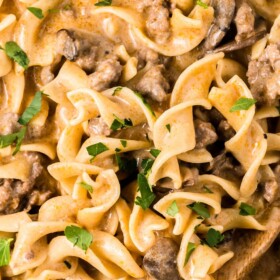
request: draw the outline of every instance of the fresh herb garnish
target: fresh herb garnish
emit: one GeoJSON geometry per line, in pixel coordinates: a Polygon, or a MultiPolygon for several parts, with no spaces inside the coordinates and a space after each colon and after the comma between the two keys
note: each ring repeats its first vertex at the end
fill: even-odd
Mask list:
{"type": "Polygon", "coordinates": [[[150,152],[150,154],[154,156],[155,157],[157,157],[160,153],[161,151],[157,149],[151,149],[150,152]]]}
{"type": "Polygon", "coordinates": [[[215,247],[221,242],[224,240],[224,235],[222,234],[218,231],[212,228],[210,228],[207,233],[206,238],[206,243],[211,247],[215,247]]]}
{"type": "Polygon", "coordinates": [[[29,11],[35,16],[39,19],[43,19],[44,17],[42,9],[34,7],[27,7],[28,12],[29,11]]]}
{"type": "Polygon", "coordinates": [[[171,125],[169,124],[167,124],[166,127],[169,132],[171,132],[171,125]]]}
{"type": "Polygon", "coordinates": [[[187,251],[184,265],[186,265],[191,255],[196,248],[196,244],[195,243],[189,242],[187,247],[187,251]]]}
{"type": "Polygon", "coordinates": [[[32,101],[30,105],[26,109],[22,115],[19,119],[18,122],[23,125],[27,125],[32,118],[41,110],[42,98],[42,93],[43,92],[39,91],[35,93],[35,96],[32,101]]]}
{"type": "Polygon", "coordinates": [[[230,112],[234,112],[242,110],[247,110],[258,101],[254,100],[256,99],[242,97],[236,101],[234,105],[230,108],[230,112]]]}
{"type": "Polygon", "coordinates": [[[80,182],[79,184],[85,189],[91,193],[93,192],[93,190],[92,186],[84,182],[80,182]]]}
{"type": "Polygon", "coordinates": [[[186,206],[191,209],[193,211],[199,215],[204,218],[209,218],[210,216],[209,210],[208,210],[204,204],[199,202],[194,202],[196,203],[193,203],[189,205],[186,206]]]}
{"type": "Polygon", "coordinates": [[[116,87],[114,90],[113,94],[111,95],[114,96],[118,93],[118,92],[122,90],[122,87],[116,87]]]}
{"type": "Polygon", "coordinates": [[[63,9],[63,10],[67,10],[65,11],[70,10],[72,9],[72,8],[71,4],[68,4],[64,6],[63,9]]]}
{"type": "Polygon", "coordinates": [[[8,57],[9,57],[25,69],[29,68],[28,67],[29,62],[30,62],[25,52],[18,46],[16,42],[10,41],[8,42],[6,42],[5,47],[5,49],[4,49],[8,57]]]}
{"type": "Polygon", "coordinates": [[[13,240],[13,238],[0,238],[0,267],[8,265],[10,261],[10,244],[13,240]]]}
{"type": "Polygon", "coordinates": [[[110,149],[105,145],[102,143],[100,142],[89,146],[86,148],[89,155],[91,155],[93,157],[92,160],[98,155],[110,149]]]}
{"type": "Polygon", "coordinates": [[[121,153],[121,149],[119,148],[115,148],[115,152],[119,153],[120,151],[121,153]]]}
{"type": "Polygon", "coordinates": [[[72,266],[71,263],[65,260],[64,262],[65,266],[69,269],[71,269],[72,266]]]}
{"type": "Polygon", "coordinates": [[[253,207],[247,204],[242,202],[240,206],[239,207],[240,211],[239,214],[243,216],[254,215],[256,214],[256,209],[253,207]]]}
{"type": "Polygon", "coordinates": [[[119,118],[115,115],[114,116],[115,118],[110,128],[115,131],[119,129],[121,129],[125,127],[129,127],[133,126],[133,124],[131,120],[132,119],[125,119],[123,120],[119,118]]]}
{"type": "Polygon", "coordinates": [[[177,204],[176,201],[173,201],[169,207],[168,208],[166,212],[167,214],[173,217],[175,217],[176,214],[179,213],[179,209],[177,204]]]}
{"type": "Polygon", "coordinates": [[[61,10],[57,9],[49,9],[48,12],[51,13],[57,13],[61,10]]]}
{"type": "Polygon", "coordinates": [[[140,92],[134,91],[135,95],[137,95],[139,97],[146,107],[150,112],[153,116],[156,116],[150,105],[142,95],[140,92]]]}
{"type": "Polygon", "coordinates": [[[208,8],[208,5],[202,1],[201,0],[197,0],[196,3],[198,5],[206,9],[208,8]]]}
{"type": "Polygon", "coordinates": [[[214,192],[207,187],[208,186],[203,186],[204,191],[207,193],[212,193],[214,192]]]}
{"type": "Polygon", "coordinates": [[[152,166],[154,162],[154,160],[149,158],[146,158],[142,160],[141,164],[142,170],[143,168],[143,173],[144,175],[148,175],[150,173],[152,166]]]}
{"type": "Polygon", "coordinates": [[[140,206],[141,208],[145,210],[148,209],[154,200],[156,196],[155,195],[152,191],[150,186],[145,175],[140,173],[137,177],[137,181],[140,193],[141,196],[137,196],[135,202],[135,204],[140,206]]]}
{"type": "Polygon", "coordinates": [[[125,140],[120,140],[121,144],[124,148],[127,146],[127,141],[125,140]]]}
{"type": "Polygon", "coordinates": [[[127,159],[129,158],[122,157],[118,154],[116,154],[116,160],[119,167],[120,171],[122,171],[126,172],[130,174],[137,170],[137,164],[136,159],[132,158],[133,159],[127,159]]]}
{"type": "Polygon", "coordinates": [[[112,4],[112,0],[102,0],[96,3],[95,2],[95,6],[110,6],[112,4]]]}
{"type": "Polygon", "coordinates": [[[64,233],[67,239],[75,245],[73,246],[76,246],[80,248],[86,252],[88,248],[92,242],[92,235],[86,230],[82,228],[72,225],[66,227],[64,233]]]}

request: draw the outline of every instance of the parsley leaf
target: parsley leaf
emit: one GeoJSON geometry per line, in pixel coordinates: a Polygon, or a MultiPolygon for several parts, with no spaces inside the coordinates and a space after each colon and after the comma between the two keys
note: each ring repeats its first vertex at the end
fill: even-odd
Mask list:
{"type": "Polygon", "coordinates": [[[39,19],[43,19],[44,17],[42,10],[42,9],[34,7],[27,7],[27,11],[28,10],[35,16],[39,19]]]}
{"type": "Polygon", "coordinates": [[[242,97],[238,99],[235,103],[230,109],[230,112],[234,112],[242,110],[247,110],[258,101],[254,100],[256,99],[242,97]]]}
{"type": "Polygon", "coordinates": [[[189,205],[186,206],[191,209],[193,211],[199,215],[204,218],[209,218],[210,216],[209,210],[208,210],[204,204],[199,202],[194,202],[196,203],[193,203],[189,205]]]}
{"type": "Polygon", "coordinates": [[[160,153],[161,151],[157,149],[151,149],[150,152],[150,154],[154,156],[155,157],[157,157],[160,153]]]}
{"type": "Polygon", "coordinates": [[[189,242],[187,247],[187,251],[184,265],[186,265],[191,255],[196,248],[196,244],[195,243],[189,242]]]}
{"type": "Polygon", "coordinates": [[[86,148],[89,155],[93,156],[92,160],[93,159],[98,155],[110,149],[105,145],[102,143],[100,142],[89,146],[86,148]]]}
{"type": "Polygon", "coordinates": [[[179,213],[179,209],[177,204],[176,201],[173,201],[169,207],[168,208],[166,212],[167,214],[173,217],[175,217],[176,214],[179,213]]]}
{"type": "Polygon", "coordinates": [[[11,238],[0,238],[0,267],[8,265],[10,261],[10,243],[14,240],[11,238]]]}
{"type": "Polygon", "coordinates": [[[92,186],[84,182],[80,182],[79,184],[85,189],[91,193],[93,192],[93,190],[92,186]]]}
{"type": "Polygon", "coordinates": [[[65,266],[69,269],[71,269],[72,266],[71,263],[65,260],[64,262],[65,266]]]}
{"type": "Polygon", "coordinates": [[[203,186],[204,191],[207,193],[213,193],[213,191],[206,186],[203,186]]]}
{"type": "Polygon", "coordinates": [[[86,252],[88,248],[92,242],[92,235],[86,230],[82,228],[72,225],[66,227],[64,233],[67,239],[75,245],[73,246],[76,246],[80,248],[86,252]]]}
{"type": "Polygon", "coordinates": [[[140,92],[134,91],[134,94],[138,96],[144,104],[146,107],[150,112],[153,116],[156,116],[150,105],[142,95],[140,92]]]}
{"type": "Polygon", "coordinates": [[[23,125],[27,125],[32,118],[41,110],[42,98],[42,93],[43,92],[39,91],[35,93],[35,96],[32,101],[28,108],[27,108],[19,119],[18,122],[23,125]]]}
{"type": "Polygon", "coordinates": [[[121,152],[121,149],[119,148],[115,148],[115,152],[118,152],[116,153],[121,152]]]}
{"type": "Polygon", "coordinates": [[[145,210],[148,209],[154,200],[156,196],[155,195],[152,191],[150,186],[145,175],[140,173],[139,175],[138,173],[137,181],[139,188],[140,194],[141,194],[140,198],[139,196],[136,197],[135,204],[140,206],[141,208],[145,210]]]}
{"type": "Polygon", "coordinates": [[[114,90],[113,94],[111,95],[114,96],[118,93],[118,92],[122,90],[122,87],[116,87],[114,90]]]}
{"type": "Polygon", "coordinates": [[[219,243],[223,241],[224,237],[224,235],[212,228],[210,228],[207,233],[206,238],[206,240],[207,244],[211,247],[216,247],[219,243]]]}
{"type": "Polygon", "coordinates": [[[21,66],[26,70],[28,67],[29,62],[30,62],[25,52],[18,46],[16,42],[10,41],[5,43],[5,51],[8,57],[9,57],[21,66]]]}
{"type": "Polygon", "coordinates": [[[120,140],[121,144],[124,148],[127,146],[127,141],[125,140],[120,140]]]}
{"type": "Polygon", "coordinates": [[[125,127],[129,127],[133,126],[133,124],[131,120],[132,119],[125,119],[123,120],[119,118],[115,115],[114,114],[115,119],[111,125],[111,127],[110,128],[115,131],[119,129],[121,129],[125,127]]]}
{"type": "Polygon", "coordinates": [[[239,214],[243,216],[254,215],[256,214],[256,209],[253,207],[247,204],[242,202],[240,206],[239,207],[240,211],[239,214]]]}
{"type": "Polygon", "coordinates": [[[171,132],[171,125],[169,124],[167,124],[166,127],[169,132],[171,132]]]}
{"type": "Polygon", "coordinates": [[[102,0],[96,3],[95,2],[95,6],[110,6],[112,4],[112,0],[102,0]]]}
{"type": "Polygon", "coordinates": [[[143,173],[144,175],[148,175],[151,169],[154,162],[154,160],[149,158],[146,158],[142,160],[141,164],[142,170],[143,168],[143,173]]]}
{"type": "Polygon", "coordinates": [[[120,157],[117,153],[116,156],[116,160],[119,167],[120,171],[122,171],[126,172],[130,174],[137,170],[137,164],[136,159],[132,158],[133,159],[124,158],[126,157],[120,157]]]}
{"type": "Polygon", "coordinates": [[[197,0],[196,3],[198,5],[204,8],[205,9],[209,8],[208,7],[208,5],[202,1],[201,0],[197,0]]]}

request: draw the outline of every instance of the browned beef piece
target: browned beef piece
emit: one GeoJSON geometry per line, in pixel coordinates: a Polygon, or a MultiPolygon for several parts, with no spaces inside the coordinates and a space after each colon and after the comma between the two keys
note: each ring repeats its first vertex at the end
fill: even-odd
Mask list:
{"type": "Polygon", "coordinates": [[[95,71],[93,74],[89,75],[90,85],[91,88],[98,91],[102,91],[109,88],[110,87],[112,83],[116,83],[119,79],[121,75],[122,69],[123,68],[116,56],[112,56],[112,57],[99,62],[98,63],[95,71]]]}
{"type": "Polygon", "coordinates": [[[179,250],[178,246],[172,239],[168,238],[158,238],[154,246],[149,249],[146,253],[143,260],[143,264],[144,268],[151,277],[156,280],[179,280],[180,278],[177,268],[176,261],[177,255],[179,250]]]}
{"type": "Polygon", "coordinates": [[[241,165],[230,155],[224,152],[214,158],[212,162],[211,161],[208,167],[207,166],[207,171],[215,175],[226,179],[229,180],[235,181],[236,179],[240,179],[244,176],[245,172],[245,171],[241,165]]]}
{"type": "Polygon", "coordinates": [[[91,136],[95,136],[99,135],[108,136],[110,135],[111,131],[109,127],[104,121],[101,117],[99,118],[94,118],[90,120],[89,121],[88,128],[90,135],[91,136]]]}
{"type": "Polygon", "coordinates": [[[263,186],[264,188],[264,192],[263,196],[268,203],[270,204],[274,201],[275,201],[278,196],[279,191],[279,187],[277,181],[275,179],[271,179],[264,182],[263,186]]]}
{"type": "Polygon", "coordinates": [[[37,153],[27,152],[23,155],[26,157],[26,164],[29,164],[31,167],[30,175],[27,181],[23,181],[12,179],[0,179],[0,214],[9,214],[24,210],[30,210],[33,205],[40,205],[48,199],[54,192],[54,188],[47,188],[51,185],[52,180],[46,171],[43,171],[42,160],[41,156],[37,153]],[[42,174],[46,174],[44,178],[42,178],[42,174]]]}
{"type": "Polygon", "coordinates": [[[253,97],[257,100],[260,105],[278,106],[279,103],[280,89],[280,43],[276,44],[272,44],[267,46],[261,56],[257,59],[253,60],[249,63],[247,75],[253,97]]]}
{"type": "Polygon", "coordinates": [[[129,127],[113,132],[111,136],[117,138],[124,139],[128,139],[142,141],[147,141],[149,138],[149,134],[151,133],[149,127],[147,123],[143,123],[135,126],[129,127]]]}
{"type": "Polygon", "coordinates": [[[151,97],[154,100],[159,102],[163,102],[167,97],[167,92],[170,88],[170,86],[168,82],[164,76],[164,66],[162,65],[156,65],[152,67],[143,75],[142,79],[138,82],[136,86],[136,90],[141,92],[143,95],[147,95],[151,97]]]}
{"type": "Polygon", "coordinates": [[[209,145],[214,143],[217,141],[218,137],[216,133],[215,129],[211,123],[209,122],[205,122],[198,119],[197,118],[194,122],[195,127],[196,141],[196,148],[204,148],[209,145]]]}
{"type": "Polygon", "coordinates": [[[0,135],[6,135],[11,134],[17,132],[20,128],[21,126],[18,122],[19,115],[14,113],[8,113],[1,115],[0,122],[0,135]]]}
{"type": "Polygon", "coordinates": [[[222,141],[227,141],[232,138],[235,134],[235,132],[234,130],[226,120],[221,120],[218,126],[218,133],[222,141]]]}

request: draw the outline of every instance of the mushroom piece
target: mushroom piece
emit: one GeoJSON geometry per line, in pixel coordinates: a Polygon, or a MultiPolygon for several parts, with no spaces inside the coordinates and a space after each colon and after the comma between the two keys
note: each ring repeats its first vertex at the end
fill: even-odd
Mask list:
{"type": "Polygon", "coordinates": [[[162,237],[157,239],[155,245],[150,248],[145,255],[143,260],[143,264],[144,268],[151,277],[155,280],[181,280],[177,268],[176,263],[176,259],[179,249],[176,243],[171,239],[162,237]]]}

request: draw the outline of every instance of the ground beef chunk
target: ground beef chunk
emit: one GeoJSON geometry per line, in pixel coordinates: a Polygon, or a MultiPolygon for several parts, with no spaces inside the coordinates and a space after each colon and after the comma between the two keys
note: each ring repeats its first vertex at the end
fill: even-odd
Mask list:
{"type": "Polygon", "coordinates": [[[211,123],[202,121],[198,119],[197,118],[194,122],[195,127],[196,141],[196,148],[204,148],[208,145],[215,143],[217,141],[218,137],[216,133],[215,129],[211,123]]]}
{"type": "Polygon", "coordinates": [[[253,60],[249,63],[247,75],[253,97],[262,105],[279,106],[280,86],[280,43],[268,45],[262,54],[257,60],[253,60]]]}
{"type": "Polygon", "coordinates": [[[219,123],[217,130],[218,130],[219,138],[224,141],[227,141],[233,137],[234,137],[235,133],[234,129],[232,128],[228,122],[229,121],[223,120],[219,123]]]}
{"type": "Polygon", "coordinates": [[[100,91],[107,89],[111,86],[112,83],[116,83],[119,79],[121,75],[122,69],[123,68],[119,61],[118,62],[117,57],[112,57],[105,60],[98,62],[96,69],[96,70],[93,74],[89,75],[89,79],[91,88],[95,90],[100,91]]]}
{"type": "Polygon", "coordinates": [[[167,92],[170,88],[170,86],[163,74],[164,70],[164,66],[162,65],[155,65],[157,66],[152,66],[143,76],[141,80],[137,83],[136,88],[136,90],[140,91],[143,95],[148,95],[154,100],[159,102],[163,102],[167,97],[167,92]]]}
{"type": "Polygon", "coordinates": [[[243,168],[231,155],[224,152],[219,155],[215,157],[209,165],[207,166],[206,171],[211,173],[215,175],[226,179],[229,180],[235,181],[236,179],[240,179],[244,176],[245,172],[243,168]]]}
{"type": "Polygon", "coordinates": [[[180,278],[177,268],[176,261],[177,256],[179,249],[176,243],[172,239],[168,238],[158,238],[154,246],[149,249],[146,253],[143,260],[143,264],[144,268],[151,277],[156,280],[179,280],[180,278]]]}
{"type": "Polygon", "coordinates": [[[147,123],[143,123],[145,124],[140,124],[135,126],[129,127],[113,132],[111,136],[116,138],[125,139],[135,140],[142,141],[147,141],[151,132],[147,123]]]}
{"type": "Polygon", "coordinates": [[[13,179],[0,179],[0,214],[9,214],[24,210],[29,211],[33,205],[40,205],[48,199],[52,194],[52,188],[48,189],[47,186],[49,185],[48,178],[41,179],[44,183],[43,187],[39,189],[35,185],[37,181],[43,173],[43,167],[41,163],[42,159],[38,153],[28,152],[23,155],[26,157],[26,164],[30,165],[30,175],[28,180],[24,181],[13,179]]]}
{"type": "Polygon", "coordinates": [[[19,116],[17,114],[13,113],[6,113],[2,115],[1,114],[0,123],[0,135],[6,135],[11,134],[18,131],[20,128],[21,127],[18,121],[19,116]]]}
{"type": "Polygon", "coordinates": [[[246,1],[242,1],[242,5],[238,8],[236,16],[234,20],[236,25],[237,30],[237,34],[235,38],[236,41],[238,42],[251,36],[254,34],[254,29],[255,19],[254,12],[252,8],[246,1]]]}
{"type": "Polygon", "coordinates": [[[269,179],[271,180],[267,180],[263,185],[264,189],[264,194],[263,196],[268,203],[270,204],[277,198],[279,190],[279,187],[277,182],[276,179],[269,179]]]}
{"type": "Polygon", "coordinates": [[[106,124],[102,118],[94,118],[90,120],[89,119],[88,128],[88,129],[90,136],[95,136],[99,135],[108,136],[111,134],[111,130],[107,124],[106,124]]]}

